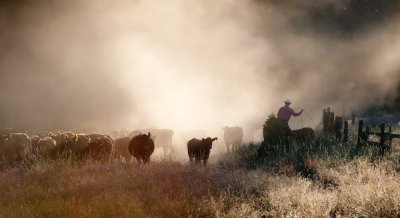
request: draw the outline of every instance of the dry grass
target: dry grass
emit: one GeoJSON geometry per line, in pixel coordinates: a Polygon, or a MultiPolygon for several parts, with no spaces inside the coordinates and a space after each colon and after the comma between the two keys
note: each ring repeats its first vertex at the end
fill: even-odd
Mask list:
{"type": "Polygon", "coordinates": [[[296,173],[292,166],[283,166],[279,172],[258,169],[250,170],[238,166],[234,159],[228,157],[223,164],[217,162],[206,167],[171,161],[159,161],[139,167],[136,163],[115,162],[106,164],[90,163],[79,164],[67,159],[53,160],[39,160],[30,164],[8,167],[0,171],[0,217],[259,217],[263,215],[294,217],[300,216],[311,217],[341,216],[368,217],[386,216],[393,217],[400,213],[400,180],[397,162],[388,160],[372,163],[366,159],[359,159],[333,167],[327,162],[313,160],[306,163],[316,168],[317,173],[314,179],[304,178],[296,173]]]}
{"type": "Polygon", "coordinates": [[[104,165],[91,163],[80,165],[63,160],[38,162],[28,167],[12,167],[0,173],[0,191],[2,195],[0,202],[0,216],[9,217],[135,217],[208,217],[222,216],[227,213],[236,203],[241,201],[241,197],[248,197],[247,189],[251,187],[252,181],[247,177],[253,173],[240,170],[230,172],[212,167],[194,166],[171,162],[160,162],[139,166],[135,163],[124,163],[118,162],[104,165]]]}
{"type": "Polygon", "coordinates": [[[396,217],[400,212],[400,179],[392,167],[385,164],[380,164],[375,166],[365,160],[359,160],[340,167],[332,169],[323,168],[318,171],[320,179],[316,181],[307,180],[300,177],[294,177],[276,176],[270,178],[268,194],[266,192],[267,199],[271,199],[271,204],[273,208],[270,212],[271,215],[288,216],[329,216],[335,214],[336,216],[373,217],[396,217]],[[332,185],[326,187],[327,179],[332,185]]]}

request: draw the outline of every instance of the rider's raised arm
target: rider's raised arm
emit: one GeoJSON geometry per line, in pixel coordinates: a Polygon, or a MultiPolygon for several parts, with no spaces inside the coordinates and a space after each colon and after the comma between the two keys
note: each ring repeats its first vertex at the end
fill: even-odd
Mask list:
{"type": "Polygon", "coordinates": [[[299,112],[298,113],[294,112],[294,111],[291,107],[290,109],[291,115],[295,116],[296,117],[302,114],[303,110],[302,110],[299,112]]]}

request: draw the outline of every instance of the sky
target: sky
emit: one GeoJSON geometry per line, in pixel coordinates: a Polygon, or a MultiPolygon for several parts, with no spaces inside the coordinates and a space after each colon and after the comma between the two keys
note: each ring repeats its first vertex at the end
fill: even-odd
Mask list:
{"type": "Polygon", "coordinates": [[[285,99],[291,99],[295,110],[305,109],[306,113],[290,122],[293,127],[317,126],[322,116],[322,109],[329,106],[339,114],[362,108],[371,103],[387,100],[400,83],[400,37],[399,1],[391,0],[374,1],[370,0],[306,0],[302,1],[288,0],[201,0],[131,0],[70,0],[66,1],[26,0],[9,1],[1,0],[0,6],[0,126],[27,129],[102,129],[125,128],[129,129],[155,127],[178,130],[219,129],[224,126],[241,126],[248,129],[259,129],[268,115],[277,112],[285,99]]]}

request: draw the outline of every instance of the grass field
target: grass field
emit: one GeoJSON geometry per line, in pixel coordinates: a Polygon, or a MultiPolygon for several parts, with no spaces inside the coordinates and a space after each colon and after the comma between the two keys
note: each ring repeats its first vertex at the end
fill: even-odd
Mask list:
{"type": "Polygon", "coordinates": [[[325,217],[330,216],[397,217],[400,213],[400,156],[396,151],[383,157],[376,156],[373,148],[367,148],[356,154],[351,154],[353,145],[345,145],[334,143],[329,144],[327,139],[316,138],[325,144],[308,145],[293,147],[290,153],[278,152],[262,161],[255,159],[259,145],[246,145],[239,152],[218,156],[214,155],[210,164],[206,166],[171,160],[156,160],[149,164],[140,166],[135,162],[127,163],[120,161],[102,164],[89,161],[81,163],[68,159],[36,159],[9,166],[2,166],[0,173],[0,217],[235,217],[288,216],[325,217]]]}

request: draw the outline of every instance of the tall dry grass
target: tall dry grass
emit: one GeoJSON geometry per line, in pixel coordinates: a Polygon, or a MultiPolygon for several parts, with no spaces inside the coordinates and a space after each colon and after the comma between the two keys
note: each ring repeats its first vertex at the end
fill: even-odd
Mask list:
{"type": "MultiPolygon", "coordinates": [[[[303,164],[315,170],[314,177],[304,177],[296,170],[295,166],[282,163],[279,168],[257,167],[244,166],[244,162],[235,153],[218,158],[214,157],[213,163],[207,166],[190,164],[173,160],[155,161],[147,165],[140,166],[135,163],[126,163],[119,161],[103,164],[91,162],[77,162],[72,159],[64,158],[53,160],[44,158],[3,167],[0,171],[0,217],[259,217],[263,215],[277,217],[326,217],[330,216],[375,217],[379,216],[394,217],[400,215],[400,198],[399,155],[395,154],[372,161],[367,157],[361,157],[332,164],[331,160],[317,159],[309,159],[303,164]]],[[[245,160],[250,160],[255,149],[250,146],[245,160]]]]}
{"type": "Polygon", "coordinates": [[[5,217],[156,217],[213,217],[226,215],[239,202],[252,198],[252,192],[265,186],[262,180],[252,180],[252,174],[258,178],[257,174],[243,170],[230,170],[213,167],[196,166],[169,161],[153,163],[139,166],[135,163],[127,163],[117,162],[106,164],[90,163],[80,164],[64,160],[50,161],[52,160],[38,161],[31,165],[23,164],[6,169],[0,173],[0,192],[2,196],[0,200],[0,216],[5,217]]]}

